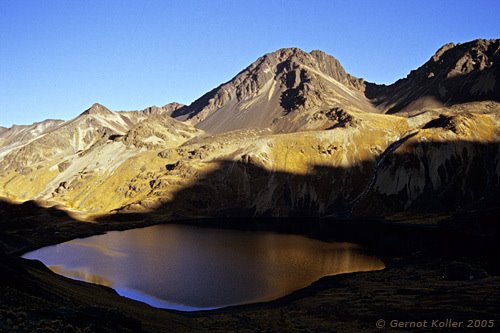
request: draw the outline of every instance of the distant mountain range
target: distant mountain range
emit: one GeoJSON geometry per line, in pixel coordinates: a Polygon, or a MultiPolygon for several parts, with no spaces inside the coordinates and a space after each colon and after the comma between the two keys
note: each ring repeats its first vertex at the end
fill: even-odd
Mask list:
{"type": "Polygon", "coordinates": [[[448,214],[498,204],[500,188],[499,120],[500,112],[500,40],[475,40],[467,43],[444,45],[421,67],[391,85],[377,85],[347,74],[337,59],[320,51],[305,52],[296,48],[286,48],[262,56],[232,79],[208,92],[189,105],[174,103],[142,110],[114,112],[97,103],[70,121],[48,120],[30,125],[0,128],[0,195],[17,201],[36,200],[59,204],[88,218],[102,214],[133,212],[148,212],[161,218],[177,218],[219,216],[335,216],[342,217],[365,216],[386,218],[429,213],[448,214]]]}

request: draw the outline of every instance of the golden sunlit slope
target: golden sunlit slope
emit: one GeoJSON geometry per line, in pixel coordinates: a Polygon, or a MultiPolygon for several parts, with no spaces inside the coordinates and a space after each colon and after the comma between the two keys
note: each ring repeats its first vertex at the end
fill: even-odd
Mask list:
{"type": "MultiPolygon", "coordinates": [[[[208,135],[185,124],[165,116],[151,117],[131,128],[126,134],[109,137],[85,150],[68,156],[62,161],[56,158],[41,162],[29,172],[21,173],[11,169],[1,175],[2,195],[17,200],[41,199],[53,201],[88,214],[103,214],[113,211],[149,211],[158,209],[160,215],[190,217],[241,213],[257,215],[288,216],[296,213],[311,215],[386,213],[406,210],[414,206],[424,210],[423,198],[453,190],[458,196],[458,201],[468,200],[472,203],[480,199],[470,183],[486,176],[491,187],[498,182],[499,170],[489,171],[487,164],[498,168],[499,105],[474,103],[463,106],[459,115],[441,114],[442,109],[427,109],[417,116],[409,118],[380,114],[332,109],[335,116],[328,120],[328,129],[279,134],[266,130],[241,130],[215,135],[208,135]],[[475,114],[474,109],[484,110],[475,114]]],[[[479,180],[479,188],[485,188],[479,180]]]]}
{"type": "Polygon", "coordinates": [[[473,89],[498,69],[498,41],[480,41],[444,47],[427,63],[405,79],[388,86],[377,86],[348,75],[336,59],[320,51],[305,52],[295,48],[283,49],[264,55],[229,81],[204,95],[188,106],[173,103],[140,111],[114,112],[97,103],[76,118],[66,122],[49,122],[2,130],[0,134],[0,195],[18,201],[35,199],[55,202],[88,215],[144,211],[177,218],[236,215],[253,216],[354,216],[358,215],[385,216],[402,213],[447,212],[497,203],[500,193],[499,121],[500,107],[496,81],[467,95],[463,104],[454,90],[473,89]],[[441,84],[446,87],[449,98],[438,103],[412,103],[433,95],[441,84]]]}
{"type": "MultiPolygon", "coordinates": [[[[164,152],[165,170],[144,188],[147,194],[132,204],[125,206],[121,211],[139,211],[156,209],[160,215],[166,214],[175,217],[201,217],[225,215],[252,215],[289,216],[300,214],[311,216],[332,215],[385,215],[403,211],[441,211],[460,206],[472,206],[484,198],[492,199],[498,190],[499,176],[499,121],[496,114],[483,114],[465,113],[454,116],[438,115],[436,110],[429,110],[417,120],[386,115],[350,112],[350,122],[338,122],[329,130],[300,132],[287,134],[270,134],[239,131],[186,144],[178,149],[164,152]]],[[[478,105],[470,104],[470,111],[478,105]]]]}
{"type": "Polygon", "coordinates": [[[203,132],[165,116],[153,116],[137,124],[125,134],[105,138],[99,143],[76,154],[69,155],[62,161],[54,159],[25,174],[20,174],[12,170],[2,175],[3,195],[19,201],[36,198],[56,201],[69,207],[92,213],[102,213],[134,203],[137,206],[151,208],[155,203],[168,201],[178,191],[196,181],[198,177],[217,169],[219,161],[231,161],[255,164],[270,172],[282,172],[308,175],[316,165],[347,167],[376,157],[385,147],[408,129],[407,121],[403,118],[373,114],[341,112],[343,117],[329,119],[332,129],[325,131],[310,131],[292,134],[272,135],[270,131],[244,130],[208,137],[203,132]]]}
{"type": "Polygon", "coordinates": [[[65,121],[59,120],[45,120],[45,121],[34,123],[31,125],[20,125],[22,126],[15,125],[10,128],[0,128],[0,158],[6,155],[13,150],[19,148],[55,128],[65,121]]]}
{"type": "MultiPolygon", "coordinates": [[[[34,199],[52,200],[70,207],[90,212],[99,209],[116,208],[102,197],[107,198],[105,186],[101,186],[126,160],[146,151],[148,147],[165,148],[179,145],[201,131],[178,122],[163,114],[149,110],[145,112],[116,113],[96,104],[81,115],[51,131],[29,141],[23,146],[8,153],[0,163],[2,170],[0,174],[1,195],[19,201],[34,199]],[[98,208],[94,207],[93,203],[99,203],[98,208]]],[[[127,177],[126,166],[117,173],[122,177],[127,177]]]]}

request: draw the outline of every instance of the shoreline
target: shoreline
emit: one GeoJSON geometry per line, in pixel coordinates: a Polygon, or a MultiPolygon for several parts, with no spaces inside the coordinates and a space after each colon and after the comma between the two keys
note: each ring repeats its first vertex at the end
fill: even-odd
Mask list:
{"type": "MultiPolygon", "coordinates": [[[[208,311],[186,312],[154,308],[140,302],[121,297],[112,289],[62,277],[51,272],[41,263],[24,261],[16,256],[1,254],[0,266],[10,269],[0,280],[0,295],[4,304],[0,308],[0,319],[7,308],[20,308],[28,317],[20,321],[32,328],[39,323],[36,313],[44,313],[45,317],[80,327],[109,327],[110,331],[165,332],[171,331],[202,332],[224,328],[246,332],[262,330],[273,332],[287,326],[289,332],[355,331],[372,332],[376,319],[390,317],[397,320],[422,319],[438,319],[448,315],[460,319],[475,319],[469,316],[486,317],[500,321],[500,278],[496,272],[489,270],[491,259],[481,255],[488,250],[491,242],[468,232],[468,228],[452,228],[447,224],[439,226],[407,224],[403,225],[389,221],[367,222],[337,221],[336,226],[328,232],[321,228],[297,228],[290,223],[283,227],[283,220],[261,222],[242,229],[272,228],[277,232],[299,233],[309,237],[355,242],[371,249],[384,263],[386,268],[379,271],[349,273],[324,277],[306,287],[273,301],[233,306],[208,311]],[[472,270],[481,273],[472,281],[462,270],[472,270]],[[409,304],[420,304],[412,314],[407,311],[409,304]],[[111,310],[114,318],[121,318],[120,322],[108,318],[111,310]],[[35,303],[21,299],[38,299],[35,303]],[[474,251],[470,247],[481,247],[474,251]]],[[[17,253],[22,250],[54,244],[66,240],[94,235],[113,230],[122,230],[153,225],[158,221],[134,220],[124,225],[123,221],[101,221],[92,224],[73,221],[60,211],[38,210],[28,203],[18,207],[26,216],[17,215],[15,207],[7,207],[15,217],[9,225],[15,228],[8,233],[4,227],[0,236],[0,241],[3,248],[7,245],[17,253]]],[[[211,218],[202,222],[204,227],[236,227],[211,218]]],[[[166,222],[200,226],[200,221],[184,220],[166,222]]],[[[495,260],[499,254],[490,253],[495,260]]]]}

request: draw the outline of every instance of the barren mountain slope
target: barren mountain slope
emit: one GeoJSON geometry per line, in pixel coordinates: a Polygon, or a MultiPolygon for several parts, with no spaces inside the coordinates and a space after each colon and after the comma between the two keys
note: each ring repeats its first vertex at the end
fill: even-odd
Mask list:
{"type": "Polygon", "coordinates": [[[496,104],[495,114],[476,114],[470,111],[481,106],[480,102],[461,106],[469,111],[459,115],[446,116],[433,109],[414,118],[406,118],[359,112],[350,114],[352,120],[345,126],[335,126],[330,130],[283,134],[247,133],[233,132],[215,137],[209,142],[200,141],[192,144],[188,142],[180,148],[168,150],[165,154],[165,171],[145,187],[148,194],[132,204],[125,207],[120,211],[140,211],[154,209],[162,218],[166,215],[177,218],[217,216],[322,216],[326,215],[343,216],[391,216],[397,213],[448,212],[458,208],[470,209],[481,203],[492,202],[498,197],[500,185],[500,122],[498,116],[500,105],[496,104]]]}
{"type": "Polygon", "coordinates": [[[36,130],[36,126],[25,132],[9,129],[0,133],[0,138],[17,136],[23,144],[15,147],[17,140],[2,141],[3,156],[0,162],[0,195],[19,201],[33,199],[48,200],[91,215],[106,214],[112,212],[150,212],[160,219],[219,216],[390,216],[428,212],[446,213],[497,204],[500,193],[500,104],[497,100],[497,85],[487,80],[498,67],[498,41],[480,40],[453,47],[444,47],[424,66],[391,86],[376,86],[350,76],[335,59],[319,51],[306,53],[298,49],[282,49],[261,57],[229,82],[218,87],[186,107],[176,103],[130,112],[113,112],[97,103],[73,120],[36,130]],[[446,87],[448,99],[437,105],[417,103],[442,86],[446,87]],[[398,105],[408,110],[391,115],[380,111],[395,111],[398,105]],[[486,82],[486,86],[467,95],[465,91],[486,82]],[[380,110],[373,108],[372,102],[378,103],[380,110]],[[475,54],[470,63],[468,54],[475,54]],[[467,103],[460,103],[462,94],[467,103]]]}
{"type": "Polygon", "coordinates": [[[13,150],[21,147],[29,143],[33,140],[43,135],[63,123],[65,121],[59,120],[45,120],[45,121],[33,123],[32,125],[15,125],[10,128],[3,128],[0,132],[0,157],[4,156],[13,150]]]}
{"type": "MultiPolygon", "coordinates": [[[[39,199],[55,200],[70,207],[90,196],[93,187],[100,183],[126,160],[144,151],[150,146],[154,146],[163,148],[179,144],[200,132],[163,114],[171,112],[170,108],[149,108],[143,111],[125,112],[113,112],[98,104],[93,106],[71,121],[65,122],[53,129],[36,137],[20,147],[10,148],[0,163],[1,170],[0,174],[2,195],[18,200],[39,199]],[[60,199],[69,189],[74,189],[74,195],[60,199]]],[[[103,192],[96,192],[96,196],[102,196],[103,192]]]]}
{"type": "Polygon", "coordinates": [[[403,112],[415,112],[425,107],[436,107],[442,105],[448,106],[465,102],[490,100],[495,101],[500,101],[500,39],[490,40],[477,39],[473,41],[457,45],[450,43],[443,46],[421,67],[411,72],[407,77],[388,86],[366,83],[366,95],[383,111],[388,113],[403,112]]]}
{"type": "Polygon", "coordinates": [[[288,48],[269,53],[258,59],[228,82],[212,90],[186,107],[173,111],[172,116],[181,120],[188,120],[197,127],[211,133],[220,133],[243,128],[269,128],[276,132],[290,132],[307,129],[320,129],[325,127],[320,118],[311,124],[313,114],[321,111],[326,112],[332,108],[340,108],[355,111],[375,111],[363,94],[363,81],[350,76],[336,59],[320,51],[305,52],[296,48],[288,48]]]}

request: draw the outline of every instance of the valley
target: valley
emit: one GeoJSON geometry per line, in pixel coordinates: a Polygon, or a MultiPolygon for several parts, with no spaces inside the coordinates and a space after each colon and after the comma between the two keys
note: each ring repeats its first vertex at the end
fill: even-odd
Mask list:
{"type": "Polygon", "coordinates": [[[47,120],[31,124],[0,128],[0,244],[1,285],[0,330],[11,331],[191,332],[214,331],[270,332],[373,331],[377,320],[481,319],[498,320],[500,282],[496,244],[500,238],[497,216],[500,204],[500,39],[480,40],[442,46],[425,64],[391,85],[379,85],[348,74],[337,59],[321,51],[305,52],[297,48],[281,49],[262,56],[231,79],[187,105],[175,103],[133,111],[113,111],[97,102],[71,120],[47,120]],[[273,301],[191,313],[161,310],[122,297],[110,288],[67,279],[48,270],[42,263],[18,258],[22,254],[35,249],[101,233],[171,223],[251,231],[269,231],[301,235],[330,242],[352,242],[365,246],[386,265],[384,270],[325,277],[307,287],[273,301]]]}

